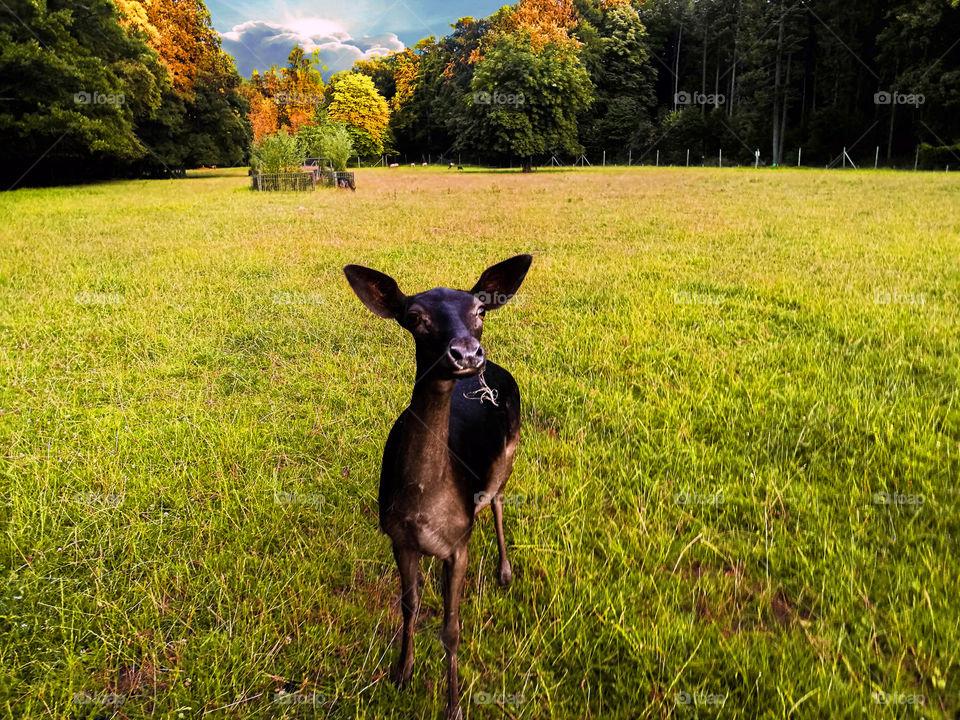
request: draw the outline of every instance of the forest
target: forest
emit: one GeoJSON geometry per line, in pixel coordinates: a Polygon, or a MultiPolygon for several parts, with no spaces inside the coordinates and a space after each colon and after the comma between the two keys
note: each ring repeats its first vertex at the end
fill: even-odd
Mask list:
{"type": "Polygon", "coordinates": [[[350,134],[353,153],[370,161],[447,159],[494,166],[569,163],[813,165],[823,167],[872,164],[942,169],[960,165],[960,0],[894,0],[854,4],[830,0],[645,0],[521,0],[485,18],[459,18],[444,38],[429,37],[400,52],[364,60],[324,81],[322,57],[292,46],[288,66],[266,68],[243,80],[224,51],[202,0],[92,0],[82,5],[62,0],[16,0],[1,21],[0,134],[8,155],[0,174],[8,182],[42,183],[115,176],[178,176],[191,167],[249,163],[252,145],[283,130],[295,136],[302,128],[339,126],[350,134]]]}
{"type": "Polygon", "coordinates": [[[731,162],[753,163],[758,149],[760,164],[773,165],[802,163],[822,166],[840,163],[844,146],[856,161],[912,165],[920,146],[924,163],[960,167],[960,7],[955,0],[932,0],[853,3],[825,0],[801,2],[750,0],[648,0],[644,2],[523,0],[487,19],[460,18],[447,38],[427,38],[405,52],[359,65],[394,107],[390,125],[396,150],[410,156],[453,152],[494,163],[531,155],[543,162],[552,154],[568,162],[584,152],[596,164],[605,150],[607,161],[653,163],[656,150],[662,163],[690,163],[716,163],[720,148],[731,162]],[[485,102],[492,92],[526,99],[523,104],[485,102]]]}

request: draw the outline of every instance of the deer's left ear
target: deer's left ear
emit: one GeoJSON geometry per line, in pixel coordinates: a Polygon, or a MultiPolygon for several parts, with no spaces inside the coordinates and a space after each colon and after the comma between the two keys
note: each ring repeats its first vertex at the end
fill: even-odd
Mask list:
{"type": "Polygon", "coordinates": [[[394,279],[378,271],[358,265],[348,265],[343,269],[348,281],[355,293],[367,308],[380,317],[387,319],[399,319],[403,313],[406,303],[406,297],[400,290],[394,279]]]}
{"type": "Polygon", "coordinates": [[[528,254],[521,254],[487,268],[470,292],[477,297],[486,309],[496,309],[506,304],[514,295],[522,283],[529,269],[533,258],[528,254]]]}

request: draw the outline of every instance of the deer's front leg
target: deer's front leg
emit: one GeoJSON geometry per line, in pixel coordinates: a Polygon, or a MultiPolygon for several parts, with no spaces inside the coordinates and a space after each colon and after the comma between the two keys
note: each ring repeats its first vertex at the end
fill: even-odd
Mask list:
{"type": "Polygon", "coordinates": [[[505,540],[503,524],[503,518],[502,493],[498,492],[491,501],[491,509],[493,514],[499,553],[498,581],[501,586],[506,586],[510,584],[513,578],[511,565],[508,559],[505,540]]]}
{"type": "Polygon", "coordinates": [[[392,671],[392,680],[399,688],[412,678],[414,662],[414,651],[413,647],[416,619],[419,610],[420,596],[418,578],[421,554],[416,551],[394,545],[393,549],[401,580],[401,605],[403,620],[401,649],[397,662],[392,671]]]}
{"type": "Polygon", "coordinates": [[[447,656],[447,699],[446,720],[461,720],[463,716],[459,702],[458,661],[458,650],[460,635],[459,608],[468,561],[468,545],[464,543],[443,563],[443,582],[444,616],[442,631],[442,638],[447,656]]]}

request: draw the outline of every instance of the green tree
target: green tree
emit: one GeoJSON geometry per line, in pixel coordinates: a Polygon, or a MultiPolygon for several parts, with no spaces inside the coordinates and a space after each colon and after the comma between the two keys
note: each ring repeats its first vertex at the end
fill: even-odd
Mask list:
{"type": "Polygon", "coordinates": [[[118,22],[116,8],[110,0],[92,0],[80,4],[63,0],[38,3],[27,0],[8,0],[12,5],[2,12],[13,14],[0,24],[0,140],[5,152],[0,174],[7,185],[29,172],[28,182],[61,181],[110,173],[147,153],[136,133],[137,122],[157,112],[166,76],[156,57],[141,39],[127,34],[118,22]]]}
{"type": "Polygon", "coordinates": [[[653,84],[656,76],[646,44],[646,29],[636,10],[630,4],[618,4],[608,7],[585,2],[579,7],[580,19],[576,34],[583,43],[580,54],[594,87],[594,101],[578,118],[580,142],[590,151],[612,150],[624,155],[642,146],[652,131],[651,109],[655,103],[653,84]]]}
{"type": "Polygon", "coordinates": [[[503,33],[476,67],[471,85],[472,93],[464,99],[470,122],[461,126],[457,145],[493,155],[500,159],[521,158],[524,172],[532,171],[532,156],[556,152],[572,156],[583,152],[578,137],[577,115],[588,107],[592,98],[591,81],[574,47],[549,43],[539,52],[533,52],[528,36],[503,33]]]}

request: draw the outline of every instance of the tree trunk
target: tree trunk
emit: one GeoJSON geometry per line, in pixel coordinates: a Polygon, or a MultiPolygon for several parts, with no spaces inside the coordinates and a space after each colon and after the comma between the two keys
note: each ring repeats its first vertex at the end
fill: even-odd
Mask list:
{"type": "Polygon", "coordinates": [[[523,160],[522,173],[533,173],[532,162],[532,158],[528,157],[523,160]]]}
{"type": "Polygon", "coordinates": [[[703,99],[706,95],[707,69],[707,60],[708,38],[709,26],[705,25],[704,29],[702,59],[702,72],[701,95],[701,114],[705,116],[706,110],[706,104],[703,99]]]}
{"type": "Polygon", "coordinates": [[[738,59],[739,37],[739,33],[742,16],[742,2],[739,2],[737,9],[737,19],[734,34],[733,54],[730,85],[730,96],[728,100],[728,116],[732,117],[734,112],[736,85],[736,76],[738,59]]]}
{"type": "Polygon", "coordinates": [[[772,116],[772,164],[779,164],[780,130],[780,81],[782,58],[782,49],[784,29],[784,20],[782,12],[782,3],[781,1],[778,35],[776,51],[772,116]]]}
{"type": "Polygon", "coordinates": [[[788,106],[788,92],[790,81],[792,58],[792,53],[788,53],[787,64],[781,112],[781,124],[779,138],[779,146],[777,156],[781,159],[776,162],[782,162],[785,139],[785,134],[788,106]]]}
{"type": "Polygon", "coordinates": [[[681,21],[678,34],[677,45],[675,54],[674,71],[674,104],[673,108],[675,113],[677,109],[677,104],[676,100],[679,90],[678,86],[679,66],[679,58],[682,39],[683,23],[681,17],[681,21]]]}
{"type": "Polygon", "coordinates": [[[895,115],[896,104],[891,102],[890,109],[890,120],[888,132],[888,137],[886,155],[888,164],[891,164],[892,154],[892,144],[894,135],[895,115]]]}
{"type": "Polygon", "coordinates": [[[719,102],[719,79],[720,75],[719,70],[719,59],[718,57],[715,67],[716,70],[715,75],[715,82],[714,95],[715,99],[714,106],[715,109],[720,107],[719,102]]]}

